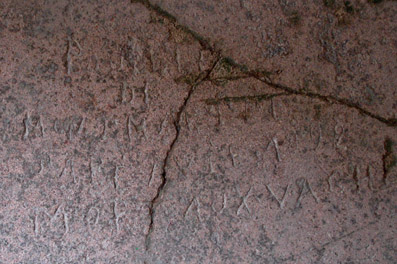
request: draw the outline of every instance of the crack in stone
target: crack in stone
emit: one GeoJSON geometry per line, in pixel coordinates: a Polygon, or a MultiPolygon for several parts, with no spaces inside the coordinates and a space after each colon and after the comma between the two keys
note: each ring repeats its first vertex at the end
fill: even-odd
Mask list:
{"type": "Polygon", "coordinates": [[[174,122],[173,122],[176,132],[175,136],[170,145],[166,153],[162,167],[161,182],[157,190],[156,194],[150,202],[149,207],[149,211],[150,221],[148,230],[147,234],[145,238],[145,246],[146,252],[150,247],[150,243],[151,235],[153,231],[154,220],[155,214],[155,210],[157,206],[160,202],[160,198],[168,181],[167,176],[167,167],[171,159],[171,155],[178,140],[181,130],[181,117],[186,108],[189,101],[192,95],[195,90],[200,84],[208,79],[211,73],[220,60],[217,58],[211,68],[200,73],[196,79],[194,83],[190,88],[187,95],[184,100],[183,103],[178,110],[174,122]]]}
{"type": "Polygon", "coordinates": [[[152,4],[150,1],[146,0],[131,0],[131,3],[139,3],[143,5],[149,10],[155,12],[157,15],[162,17],[166,19],[171,23],[173,24],[176,29],[179,29],[183,31],[191,36],[200,43],[200,44],[204,50],[208,50],[212,53],[216,51],[207,39],[203,37],[199,34],[186,26],[179,23],[176,17],[171,14],[156,4],[152,4]]]}
{"type": "Polygon", "coordinates": [[[273,98],[281,96],[288,96],[292,94],[286,93],[275,93],[273,94],[264,94],[258,95],[242,96],[230,97],[214,98],[206,99],[204,100],[207,105],[217,105],[221,103],[222,102],[228,103],[229,102],[238,102],[255,101],[257,102],[270,100],[273,98]]]}
{"type": "Polygon", "coordinates": [[[183,113],[196,87],[205,81],[215,81],[209,77],[219,61],[224,61],[230,66],[238,70],[243,75],[237,76],[229,76],[218,78],[226,80],[237,80],[249,78],[254,78],[278,90],[283,91],[282,93],[249,96],[235,97],[228,97],[217,99],[207,99],[206,104],[216,104],[222,101],[264,100],[268,100],[277,96],[287,96],[292,95],[313,98],[323,101],[330,104],[338,104],[356,110],[362,114],[375,119],[391,127],[397,127],[397,118],[387,118],[369,111],[360,106],[359,104],[347,99],[339,98],[332,95],[324,95],[308,91],[298,90],[292,88],[278,83],[274,83],[269,77],[272,73],[261,70],[249,70],[246,65],[236,63],[233,59],[222,55],[222,51],[217,49],[211,45],[209,40],[200,35],[186,26],[179,23],[177,18],[156,4],[152,4],[149,0],[131,0],[131,3],[139,3],[143,5],[149,10],[155,13],[159,16],[169,21],[175,28],[183,31],[198,41],[202,48],[211,52],[211,55],[216,55],[217,59],[210,69],[200,73],[191,86],[189,91],[177,113],[174,123],[176,134],[168,149],[163,163],[161,177],[161,183],[158,188],[156,194],[150,202],[149,209],[150,220],[148,233],[145,238],[145,244],[146,250],[149,250],[151,237],[154,227],[155,210],[160,201],[162,194],[167,183],[167,167],[173,151],[180,134],[181,128],[180,122],[182,113],[183,113]]]}
{"type": "Polygon", "coordinates": [[[363,108],[358,104],[347,99],[341,98],[336,97],[332,95],[322,95],[317,93],[304,91],[300,90],[296,90],[287,86],[282,85],[277,83],[273,83],[273,82],[267,79],[262,79],[259,77],[253,77],[265,83],[270,86],[279,90],[282,90],[291,95],[294,95],[308,97],[318,99],[327,103],[332,104],[337,104],[345,106],[349,108],[357,110],[360,113],[367,116],[375,119],[389,126],[393,127],[397,127],[397,118],[386,118],[369,111],[363,108]]]}
{"type": "MultiPolygon", "coordinates": [[[[300,90],[295,89],[278,83],[274,83],[269,77],[269,73],[263,74],[259,71],[255,70],[247,70],[247,67],[244,65],[240,65],[233,62],[230,66],[236,67],[246,75],[234,76],[224,76],[220,78],[209,80],[211,81],[219,79],[224,80],[233,81],[243,79],[251,78],[256,79],[266,84],[271,87],[285,92],[285,94],[275,94],[276,96],[287,95],[291,95],[300,96],[318,99],[324,102],[331,104],[338,104],[356,110],[360,113],[367,116],[375,119],[391,127],[397,127],[397,118],[387,118],[380,115],[374,113],[360,106],[359,104],[347,99],[341,98],[331,95],[324,95],[313,92],[300,90]]],[[[265,95],[247,96],[241,96],[241,98],[235,97],[226,97],[220,99],[226,101],[230,100],[231,101],[235,100],[238,101],[244,101],[244,97],[248,100],[265,100],[272,94],[263,94],[265,95]]],[[[215,103],[217,99],[207,99],[206,102],[210,104],[215,103]]]]}
{"type": "Polygon", "coordinates": [[[264,78],[255,74],[255,71],[247,72],[247,76],[229,77],[222,77],[222,79],[232,81],[241,79],[252,78],[256,79],[278,90],[284,91],[284,93],[269,94],[253,95],[234,97],[226,97],[215,99],[208,99],[204,101],[208,104],[218,104],[222,101],[227,102],[256,101],[269,100],[278,96],[286,96],[291,95],[300,96],[318,99],[324,102],[331,104],[338,104],[350,108],[357,110],[360,113],[367,116],[375,119],[391,127],[397,127],[397,118],[386,118],[369,111],[363,108],[358,104],[347,99],[341,98],[336,97],[332,95],[322,95],[317,93],[300,90],[293,89],[293,88],[276,83],[272,82],[268,77],[264,78]]]}
{"type": "MultiPolygon", "coordinates": [[[[298,90],[292,88],[281,84],[272,82],[268,77],[271,73],[261,70],[249,70],[246,65],[236,63],[233,59],[225,56],[219,59],[226,62],[226,63],[244,73],[246,75],[240,76],[233,76],[220,78],[227,80],[236,80],[251,77],[267,84],[272,87],[285,92],[290,95],[294,95],[315,98],[331,104],[339,104],[358,111],[362,114],[375,119],[391,127],[397,127],[397,118],[387,118],[365,109],[358,104],[350,100],[336,97],[332,95],[322,95],[317,93],[298,90]]],[[[211,45],[209,40],[203,37],[196,32],[178,22],[177,18],[156,4],[152,4],[149,0],[131,0],[131,3],[142,3],[147,9],[168,20],[178,29],[182,30],[191,36],[199,42],[203,49],[208,50],[212,53],[222,54],[221,50],[217,50],[211,45]]]]}

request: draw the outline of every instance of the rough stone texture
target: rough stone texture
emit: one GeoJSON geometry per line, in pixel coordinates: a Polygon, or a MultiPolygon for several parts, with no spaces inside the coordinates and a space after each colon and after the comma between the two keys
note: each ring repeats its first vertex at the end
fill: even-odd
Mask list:
{"type": "Polygon", "coordinates": [[[152,1],[49,1],[3,0],[0,6],[0,263],[397,263],[396,193],[397,173],[396,33],[397,1],[269,1],[152,1]]]}
{"type": "Polygon", "coordinates": [[[207,1],[185,0],[155,0],[155,2],[175,16],[185,25],[209,38],[214,45],[221,49],[224,55],[232,58],[237,62],[256,69],[261,68],[275,73],[274,79],[283,84],[294,88],[314,91],[325,95],[329,94],[352,100],[373,111],[387,117],[395,117],[397,109],[396,99],[397,71],[395,62],[397,43],[397,6],[395,1],[372,1],[383,3],[373,4],[366,0],[341,1],[337,0],[294,1],[280,0],[269,1],[251,0],[207,1]]]}

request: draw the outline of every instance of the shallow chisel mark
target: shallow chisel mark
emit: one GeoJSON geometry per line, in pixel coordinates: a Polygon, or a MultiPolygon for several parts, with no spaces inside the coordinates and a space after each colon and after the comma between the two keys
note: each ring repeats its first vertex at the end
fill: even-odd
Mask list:
{"type": "Polygon", "coordinates": [[[356,186],[356,187],[357,192],[360,188],[359,174],[359,170],[358,165],[355,165],[354,167],[352,176],[356,186]]]}
{"type": "Polygon", "coordinates": [[[93,182],[96,177],[97,173],[101,169],[100,166],[102,164],[102,160],[99,161],[99,166],[96,168],[95,169],[94,162],[91,157],[89,165],[90,173],[90,183],[94,183],[93,182]]]}
{"type": "Polygon", "coordinates": [[[69,227],[69,218],[67,213],[65,212],[63,212],[64,223],[65,231],[64,235],[68,233],[69,233],[70,228],[69,227]]]}
{"type": "Polygon", "coordinates": [[[69,219],[67,214],[64,209],[62,204],[60,204],[57,208],[53,216],[52,216],[46,212],[45,213],[50,217],[50,221],[52,222],[55,221],[57,217],[61,214],[62,214],[62,217],[65,231],[64,231],[63,235],[64,235],[69,232],[69,219]]]}
{"type": "Polygon", "coordinates": [[[29,136],[29,126],[31,122],[30,115],[30,114],[31,113],[27,112],[26,116],[23,121],[24,125],[24,131],[23,140],[26,140],[29,136]]]}
{"type": "Polygon", "coordinates": [[[70,36],[68,36],[67,43],[66,61],[65,65],[67,70],[67,75],[71,76],[70,75],[72,70],[72,40],[70,36]]]}
{"type": "Polygon", "coordinates": [[[103,124],[103,129],[101,137],[101,140],[106,140],[107,138],[107,121],[108,120],[104,119],[103,124]]]}
{"type": "Polygon", "coordinates": [[[57,118],[54,122],[53,128],[56,133],[59,133],[60,131],[58,125],[59,127],[59,121],[57,118]]]}
{"type": "Polygon", "coordinates": [[[252,187],[250,187],[248,191],[245,196],[244,196],[241,198],[241,202],[237,210],[236,214],[239,215],[241,214],[241,210],[245,207],[250,215],[251,211],[249,207],[247,201],[248,203],[248,199],[251,195],[252,197],[252,187]]]}
{"type": "MultiPolygon", "coordinates": [[[[319,146],[322,139],[322,133],[321,126],[319,126],[318,135],[317,141],[315,145],[314,150],[318,150],[317,149],[319,146]]],[[[312,135],[314,134],[313,131],[313,126],[311,126],[310,133],[310,134],[312,141],[314,136],[312,135]]]]}
{"type": "Polygon", "coordinates": [[[300,206],[301,205],[301,201],[304,195],[305,194],[309,192],[312,195],[316,202],[317,204],[319,201],[319,200],[317,196],[314,192],[309,182],[304,178],[301,178],[297,180],[297,184],[299,188],[300,186],[300,191],[299,196],[296,203],[296,206],[300,206]]]}
{"type": "Polygon", "coordinates": [[[210,168],[209,174],[217,173],[216,172],[214,168],[214,166],[211,160],[211,156],[208,157],[209,166],[209,170],[210,168]]]}
{"type": "Polygon", "coordinates": [[[65,160],[65,165],[60,174],[59,177],[63,177],[66,173],[67,168],[70,163],[70,160],[68,159],[65,160]]]}
{"type": "Polygon", "coordinates": [[[99,209],[93,206],[92,208],[91,206],[87,213],[86,220],[89,225],[94,225],[94,226],[98,224],[99,220],[100,213],[99,209]],[[95,219],[92,224],[90,223],[89,219],[90,213],[91,211],[95,211],[95,219]]]}
{"type": "Polygon", "coordinates": [[[189,204],[183,214],[185,219],[186,218],[187,218],[188,213],[190,212],[192,207],[193,207],[195,201],[197,205],[198,208],[199,206],[199,202],[194,196],[189,203],[189,204]]]}
{"type": "Polygon", "coordinates": [[[232,153],[231,145],[229,145],[229,152],[231,159],[233,168],[234,167],[236,167],[236,157],[238,157],[238,155],[233,152],[232,153]]]}
{"type": "Polygon", "coordinates": [[[71,121],[68,128],[67,137],[68,135],[68,139],[70,142],[73,138],[73,125],[71,121]]]}
{"type": "Polygon", "coordinates": [[[117,208],[117,201],[114,201],[113,206],[113,211],[115,222],[117,235],[120,231],[120,224],[119,222],[122,216],[123,217],[125,214],[125,212],[119,212],[117,208]]]}
{"type": "Polygon", "coordinates": [[[85,117],[83,117],[80,123],[77,133],[80,134],[82,133],[85,125],[85,117]]]}
{"type": "Polygon", "coordinates": [[[129,102],[131,104],[133,104],[135,100],[135,89],[134,88],[130,88],[131,98],[129,102]]]}
{"type": "Polygon", "coordinates": [[[329,191],[332,192],[333,192],[333,186],[332,181],[336,175],[339,175],[339,172],[335,171],[333,171],[329,176],[327,179],[328,184],[329,188],[329,191]]]}
{"type": "Polygon", "coordinates": [[[277,161],[280,162],[281,160],[280,151],[278,142],[277,138],[273,137],[272,140],[273,144],[275,148],[277,161]]]}
{"type": "Polygon", "coordinates": [[[161,123],[160,126],[158,133],[158,134],[162,134],[163,131],[166,126],[166,124],[168,121],[168,112],[165,117],[161,123]]]}
{"type": "Polygon", "coordinates": [[[95,171],[93,167],[93,162],[91,159],[89,164],[90,174],[90,183],[94,182],[93,181],[94,175],[95,175],[95,171]]]}
{"type": "Polygon", "coordinates": [[[43,138],[45,135],[45,131],[43,123],[42,117],[40,114],[39,119],[39,123],[41,135],[43,138]]]}
{"type": "Polygon", "coordinates": [[[65,57],[66,57],[65,66],[66,66],[67,74],[68,75],[70,76],[72,72],[73,68],[73,62],[72,55],[75,56],[80,56],[82,53],[82,48],[79,42],[73,38],[73,34],[69,34],[67,38],[67,49],[65,57]],[[78,52],[79,53],[73,52],[73,44],[74,44],[77,46],[78,52]]]}
{"type": "Polygon", "coordinates": [[[145,80],[144,89],[144,101],[145,105],[148,105],[149,103],[149,93],[148,89],[149,90],[148,86],[148,82],[146,81],[145,80]]]}
{"type": "MultiPolygon", "coordinates": [[[[342,125],[339,125],[337,124],[334,129],[335,139],[336,137],[335,142],[335,147],[337,148],[341,148],[342,138],[343,140],[344,129],[342,125]]],[[[346,150],[346,147],[342,148],[346,150]]]]}
{"type": "Polygon", "coordinates": [[[34,232],[35,236],[38,236],[39,234],[39,230],[40,226],[39,225],[38,214],[37,212],[34,216],[33,222],[34,228],[34,232]]]}
{"type": "Polygon", "coordinates": [[[115,190],[118,190],[119,188],[118,181],[119,173],[119,169],[122,168],[118,165],[116,165],[115,168],[113,178],[113,185],[115,190]]]}
{"type": "Polygon", "coordinates": [[[40,168],[38,174],[42,174],[44,170],[44,163],[42,159],[40,161],[40,168]]]}
{"type": "Polygon", "coordinates": [[[227,205],[227,196],[225,192],[222,197],[223,197],[222,203],[222,207],[219,211],[217,210],[216,209],[214,205],[214,201],[211,206],[211,207],[213,211],[218,213],[221,214],[222,214],[225,209],[226,209],[227,205]]]}
{"type": "Polygon", "coordinates": [[[125,81],[122,83],[121,90],[121,102],[124,103],[128,100],[126,100],[127,88],[127,84],[125,81]]]}
{"type": "Polygon", "coordinates": [[[155,171],[157,167],[156,163],[155,165],[154,163],[151,170],[150,177],[148,182],[148,186],[150,186],[154,177],[155,171]]]}
{"type": "Polygon", "coordinates": [[[277,197],[273,190],[271,189],[269,185],[266,185],[266,187],[270,193],[276,200],[278,203],[280,208],[283,209],[284,207],[284,206],[286,199],[288,191],[290,187],[290,184],[288,184],[285,190],[281,200],[277,197]]]}
{"type": "Polygon", "coordinates": [[[77,184],[75,183],[77,183],[76,173],[75,175],[74,168],[74,163],[72,159],[70,163],[71,174],[73,179],[73,183],[77,184]]]}
{"type": "Polygon", "coordinates": [[[329,191],[331,192],[335,191],[333,190],[333,186],[332,181],[335,176],[338,175],[340,176],[339,172],[337,170],[333,170],[330,174],[321,166],[319,161],[316,158],[316,161],[320,169],[326,174],[327,178],[327,182],[329,191]]]}

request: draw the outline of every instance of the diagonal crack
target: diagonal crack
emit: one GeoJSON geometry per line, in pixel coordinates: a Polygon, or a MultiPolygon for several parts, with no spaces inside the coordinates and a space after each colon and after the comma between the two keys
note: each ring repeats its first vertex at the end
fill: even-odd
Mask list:
{"type": "Polygon", "coordinates": [[[161,182],[157,190],[156,194],[150,202],[149,207],[149,212],[150,218],[149,229],[147,234],[145,238],[145,246],[146,250],[149,250],[151,241],[151,235],[153,231],[154,226],[154,222],[155,212],[156,208],[160,202],[161,197],[165,187],[168,181],[167,176],[167,168],[169,165],[171,159],[172,153],[179,138],[181,130],[181,117],[187,106],[196,88],[203,82],[209,79],[210,74],[218,63],[220,59],[217,59],[213,64],[211,68],[200,73],[196,79],[194,83],[190,88],[187,95],[184,100],[183,103],[178,110],[174,122],[173,122],[176,132],[175,136],[170,145],[166,153],[163,164],[162,169],[161,178],[161,182]]]}
{"type": "MultiPolygon", "coordinates": [[[[217,78],[213,78],[209,81],[224,80],[233,81],[243,79],[252,78],[258,80],[263,83],[271,87],[284,92],[287,95],[293,95],[306,97],[318,99],[327,103],[332,104],[338,104],[356,110],[360,113],[367,116],[377,120],[389,126],[393,127],[397,127],[397,118],[387,118],[372,112],[362,107],[357,103],[345,98],[341,98],[331,95],[324,95],[314,92],[301,90],[293,88],[277,83],[273,82],[269,77],[272,73],[261,70],[249,70],[247,66],[239,64],[235,62],[231,59],[227,57],[223,57],[222,60],[226,60],[230,67],[232,67],[241,72],[236,76],[224,76],[217,78]]],[[[253,96],[247,96],[250,100],[261,99],[261,97],[265,96],[265,100],[267,95],[260,95],[255,98],[249,98],[253,96]]],[[[238,97],[234,99],[239,100],[238,97]]]]}
{"type": "MultiPolygon", "coordinates": [[[[273,82],[266,75],[265,77],[258,75],[256,71],[247,71],[245,76],[238,76],[226,77],[218,78],[225,80],[232,81],[241,79],[252,78],[256,79],[262,82],[275,89],[283,91],[283,93],[269,94],[255,95],[251,95],[236,97],[226,97],[215,99],[209,99],[205,100],[207,104],[218,104],[222,101],[227,102],[254,101],[260,101],[272,99],[273,97],[287,95],[291,95],[300,96],[318,99],[324,102],[331,104],[338,104],[356,110],[360,113],[367,116],[375,119],[389,126],[393,127],[397,127],[397,118],[387,118],[380,115],[374,113],[360,106],[359,104],[347,99],[341,98],[336,97],[332,95],[324,95],[308,91],[299,90],[273,82]]],[[[218,80],[216,79],[212,79],[209,81],[218,80]]]]}
{"type": "Polygon", "coordinates": [[[166,19],[171,23],[173,24],[176,29],[179,29],[183,31],[191,36],[197,41],[198,41],[204,50],[208,50],[213,53],[217,51],[214,48],[207,39],[202,36],[196,32],[178,22],[177,18],[156,4],[152,4],[150,1],[146,0],[131,0],[131,3],[139,3],[143,5],[149,10],[166,19]]]}
{"type": "Polygon", "coordinates": [[[369,111],[361,107],[359,104],[347,99],[341,98],[336,97],[332,95],[324,95],[308,91],[298,90],[285,86],[281,84],[275,83],[268,79],[262,79],[261,77],[253,76],[253,77],[270,86],[276,89],[284,91],[290,95],[294,95],[308,97],[318,99],[327,103],[333,104],[337,104],[342,105],[349,108],[357,110],[360,113],[367,116],[375,119],[389,126],[393,127],[397,127],[397,118],[387,118],[369,111]]]}
{"type": "MultiPolygon", "coordinates": [[[[347,99],[341,98],[331,95],[324,95],[308,91],[296,89],[277,83],[275,83],[268,78],[269,72],[265,72],[262,70],[250,69],[245,65],[236,63],[233,59],[224,56],[220,59],[227,62],[231,66],[240,71],[244,75],[238,76],[234,76],[222,78],[220,79],[235,80],[246,78],[254,78],[274,88],[285,92],[289,95],[294,95],[315,98],[328,103],[341,105],[356,110],[362,114],[375,119],[391,127],[397,127],[397,118],[387,118],[372,112],[362,107],[357,103],[347,99]]],[[[211,42],[196,32],[178,22],[177,18],[156,4],[152,4],[149,0],[131,0],[131,3],[142,3],[147,9],[168,20],[175,28],[180,29],[191,36],[200,43],[203,49],[208,50],[212,53],[222,54],[222,51],[217,49],[211,45],[211,42]]]]}
{"type": "Polygon", "coordinates": [[[351,100],[341,98],[331,95],[324,95],[312,92],[292,88],[272,81],[269,77],[272,73],[258,69],[250,69],[245,65],[239,64],[230,58],[222,55],[222,50],[215,48],[207,38],[205,38],[196,32],[178,22],[177,18],[156,4],[152,4],[149,0],[131,0],[131,3],[139,3],[143,5],[149,10],[171,23],[175,28],[183,31],[195,39],[201,45],[202,49],[210,51],[211,55],[216,55],[217,59],[210,69],[202,72],[196,79],[193,85],[191,85],[189,91],[177,113],[174,123],[176,134],[169,147],[164,160],[161,177],[162,181],[157,190],[156,194],[150,202],[149,209],[150,220],[148,233],[145,238],[145,246],[147,251],[150,247],[150,241],[154,223],[155,211],[160,201],[162,194],[167,183],[167,171],[172,153],[180,135],[181,127],[181,116],[190,100],[191,97],[197,86],[206,81],[214,81],[217,79],[210,76],[214,69],[220,61],[224,61],[241,74],[237,76],[231,76],[218,78],[218,79],[235,80],[250,78],[256,79],[282,92],[281,93],[252,96],[244,96],[240,98],[227,97],[218,99],[209,99],[205,101],[210,104],[218,103],[221,101],[235,100],[239,101],[244,100],[268,100],[276,96],[288,95],[302,96],[311,98],[315,98],[330,104],[338,104],[356,110],[362,114],[375,119],[391,127],[397,127],[397,118],[387,118],[367,110],[351,100]]]}

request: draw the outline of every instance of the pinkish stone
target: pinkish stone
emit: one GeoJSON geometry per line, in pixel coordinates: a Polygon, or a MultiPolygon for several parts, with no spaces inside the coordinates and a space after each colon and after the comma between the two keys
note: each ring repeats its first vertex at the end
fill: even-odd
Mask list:
{"type": "Polygon", "coordinates": [[[396,1],[385,1],[375,4],[364,1],[316,1],[312,3],[277,1],[144,1],[39,1],[3,0],[0,7],[0,263],[397,263],[396,194],[397,173],[396,90],[395,33],[396,1]]]}

